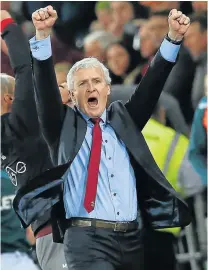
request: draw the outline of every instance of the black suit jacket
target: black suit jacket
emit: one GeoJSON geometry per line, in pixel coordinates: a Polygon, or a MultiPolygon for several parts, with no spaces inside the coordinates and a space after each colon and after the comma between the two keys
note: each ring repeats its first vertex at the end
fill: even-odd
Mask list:
{"type": "MultiPolygon", "coordinates": [[[[167,61],[158,52],[151,64],[145,76],[129,101],[125,104],[119,102],[115,102],[110,105],[107,111],[107,120],[114,130],[117,136],[123,141],[127,148],[136,177],[136,183],[138,199],[143,221],[145,227],[161,228],[170,227],[184,226],[190,223],[191,218],[186,204],[178,195],[166,179],[156,164],[150,152],[141,132],[144,126],[150,117],[159,97],[165,82],[174,64],[167,61]]],[[[43,134],[48,145],[54,166],[53,173],[48,172],[48,184],[58,187],[50,195],[51,189],[47,192],[47,187],[43,185],[45,202],[53,205],[52,216],[54,241],[61,241],[65,230],[65,213],[63,205],[63,193],[61,189],[63,185],[63,181],[62,177],[71,164],[82,144],[86,134],[87,124],[78,111],[66,107],[62,105],[60,96],[56,81],[53,65],[52,58],[42,61],[33,60],[34,83],[35,87],[36,101],[41,126],[43,134]],[[56,203],[51,203],[54,199],[56,203]]],[[[35,205],[35,200],[31,200],[31,211],[37,213],[39,206],[35,205]]]]}

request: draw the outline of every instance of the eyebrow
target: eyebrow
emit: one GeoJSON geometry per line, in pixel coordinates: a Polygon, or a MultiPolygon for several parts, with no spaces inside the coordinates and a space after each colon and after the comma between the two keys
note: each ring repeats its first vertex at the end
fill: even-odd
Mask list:
{"type": "Polygon", "coordinates": [[[65,87],[62,85],[57,86],[63,88],[65,87]]]}
{"type": "MultiPolygon", "coordinates": [[[[89,80],[87,79],[83,80],[78,81],[78,84],[82,82],[87,82],[89,80]]],[[[99,80],[97,79],[101,80],[101,78],[99,77],[95,77],[91,79],[94,80],[99,80]]]]}

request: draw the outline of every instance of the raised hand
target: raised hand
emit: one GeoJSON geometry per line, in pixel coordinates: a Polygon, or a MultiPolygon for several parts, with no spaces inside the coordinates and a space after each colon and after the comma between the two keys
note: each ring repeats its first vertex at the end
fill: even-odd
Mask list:
{"type": "Polygon", "coordinates": [[[180,11],[178,11],[175,9],[174,9],[170,11],[170,12],[168,20],[169,26],[169,31],[168,36],[173,40],[178,41],[182,40],[190,25],[190,19],[180,11]]]}
{"type": "Polygon", "coordinates": [[[46,8],[42,8],[33,12],[32,16],[32,20],[34,25],[36,29],[36,39],[43,39],[47,37],[51,32],[52,28],[55,23],[57,18],[58,18],[56,10],[54,10],[52,6],[47,6],[46,8]]]}

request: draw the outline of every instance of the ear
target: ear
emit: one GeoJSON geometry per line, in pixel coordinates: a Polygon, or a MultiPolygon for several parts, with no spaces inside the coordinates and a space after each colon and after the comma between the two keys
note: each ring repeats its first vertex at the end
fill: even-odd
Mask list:
{"type": "Polygon", "coordinates": [[[14,99],[13,95],[6,93],[8,94],[4,94],[4,100],[6,104],[11,105],[14,99]]]}
{"type": "Polygon", "coordinates": [[[71,98],[74,104],[76,104],[76,98],[75,91],[70,91],[71,98]]]}
{"type": "Polygon", "coordinates": [[[108,86],[108,90],[107,95],[110,95],[111,91],[111,88],[109,84],[108,86]]]}

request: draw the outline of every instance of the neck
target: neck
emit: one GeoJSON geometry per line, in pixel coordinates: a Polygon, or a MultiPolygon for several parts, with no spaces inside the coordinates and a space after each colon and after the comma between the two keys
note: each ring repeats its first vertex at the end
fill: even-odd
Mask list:
{"type": "Polygon", "coordinates": [[[8,113],[11,111],[11,107],[10,109],[9,106],[2,105],[1,108],[1,115],[8,113]]]}

